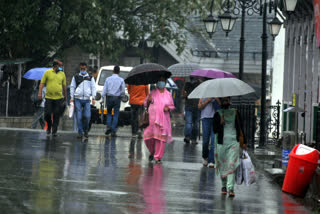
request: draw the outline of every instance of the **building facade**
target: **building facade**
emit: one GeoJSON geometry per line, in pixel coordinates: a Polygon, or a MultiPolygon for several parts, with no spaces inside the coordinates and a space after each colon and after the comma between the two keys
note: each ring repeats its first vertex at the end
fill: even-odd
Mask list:
{"type": "Polygon", "coordinates": [[[304,142],[311,143],[316,141],[317,115],[319,100],[319,47],[316,46],[314,9],[313,6],[314,2],[311,0],[299,0],[297,4],[294,12],[289,13],[283,12],[286,17],[285,30],[285,54],[284,67],[283,90],[283,108],[286,109],[291,106],[295,106],[298,110],[298,113],[292,112],[284,112],[282,120],[283,122],[282,127],[283,131],[298,131],[299,135],[299,143],[304,142]]]}

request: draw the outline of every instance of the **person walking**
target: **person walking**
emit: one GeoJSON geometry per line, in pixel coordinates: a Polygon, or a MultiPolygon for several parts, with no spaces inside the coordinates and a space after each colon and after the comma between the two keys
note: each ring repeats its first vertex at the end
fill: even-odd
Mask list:
{"type": "Polygon", "coordinates": [[[220,99],[221,101],[221,109],[216,112],[214,116],[213,123],[213,129],[215,134],[215,148],[216,170],[216,175],[220,176],[222,184],[222,188],[221,193],[226,195],[228,190],[230,198],[235,196],[234,190],[235,176],[236,170],[240,163],[239,156],[240,146],[242,149],[246,149],[246,141],[242,131],[241,120],[239,114],[236,109],[230,107],[230,97],[225,97],[220,99]]]}
{"type": "Polygon", "coordinates": [[[191,81],[186,83],[184,87],[183,94],[184,99],[185,97],[185,126],[184,133],[185,139],[184,137],[184,142],[188,144],[190,143],[190,139],[193,144],[197,144],[196,140],[198,136],[199,132],[199,121],[200,113],[198,107],[198,105],[199,99],[188,99],[188,95],[197,87],[199,82],[195,78],[191,77],[191,81]]]}
{"type": "Polygon", "coordinates": [[[149,86],[147,85],[129,85],[128,87],[129,99],[129,103],[131,107],[131,120],[132,136],[133,138],[137,138],[138,136],[138,129],[139,131],[138,123],[139,115],[142,113],[143,109],[144,100],[145,100],[149,93],[149,86]]]}
{"type": "Polygon", "coordinates": [[[36,103],[36,110],[37,108],[31,127],[32,129],[36,129],[37,127],[38,121],[42,129],[44,129],[45,125],[44,114],[45,103],[45,99],[46,87],[44,86],[42,90],[42,100],[39,105],[39,102],[36,103]]]}
{"type": "Polygon", "coordinates": [[[214,156],[214,141],[213,122],[213,118],[215,113],[220,107],[217,100],[213,98],[207,98],[203,99],[199,99],[198,107],[201,111],[202,131],[202,150],[203,166],[208,166],[213,169],[215,163],[214,156]]]}
{"type": "Polygon", "coordinates": [[[116,65],[115,67],[114,65],[113,75],[107,78],[106,78],[103,89],[102,94],[102,100],[106,99],[107,115],[107,129],[105,133],[107,135],[111,134],[112,137],[115,137],[116,135],[118,120],[120,107],[121,97],[125,95],[125,86],[124,79],[119,76],[120,71],[120,67],[116,65]],[[112,118],[112,109],[114,113],[112,118]]]}
{"type": "Polygon", "coordinates": [[[72,79],[70,87],[70,97],[71,95],[70,103],[74,102],[76,118],[77,122],[78,132],[78,139],[83,137],[88,138],[89,125],[91,117],[91,112],[90,97],[92,97],[92,103],[94,106],[95,102],[96,90],[94,78],[88,74],[87,69],[87,64],[83,62],[80,65],[80,73],[76,74],[72,79]]]}
{"type": "Polygon", "coordinates": [[[149,116],[149,126],[144,129],[144,135],[143,137],[146,145],[150,153],[149,157],[149,161],[155,160],[157,164],[161,163],[161,160],[164,154],[165,148],[165,143],[172,143],[172,134],[171,126],[170,111],[173,111],[175,109],[172,97],[170,93],[165,89],[166,82],[166,78],[162,76],[159,79],[156,85],[156,89],[152,90],[144,102],[144,106],[148,108],[149,116]]]}
{"type": "Polygon", "coordinates": [[[45,119],[47,123],[47,136],[50,136],[52,128],[52,136],[57,136],[57,132],[60,118],[61,114],[61,109],[63,105],[67,98],[66,79],[65,73],[64,73],[62,68],[63,64],[62,62],[57,60],[53,62],[53,68],[46,71],[42,77],[39,89],[38,95],[38,99],[42,101],[42,90],[45,84],[46,86],[46,91],[45,100],[46,98],[45,107],[45,119]]]}

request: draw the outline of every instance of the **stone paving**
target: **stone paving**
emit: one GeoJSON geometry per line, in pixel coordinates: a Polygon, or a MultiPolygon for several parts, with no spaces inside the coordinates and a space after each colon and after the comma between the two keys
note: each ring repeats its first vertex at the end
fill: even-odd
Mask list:
{"type": "Polygon", "coordinates": [[[229,198],[220,194],[221,186],[220,179],[214,175],[214,169],[203,167],[201,163],[201,144],[193,145],[185,145],[182,137],[174,137],[175,141],[167,146],[162,165],[148,162],[148,152],[142,140],[132,140],[127,133],[118,133],[119,137],[111,138],[100,135],[91,135],[87,141],[78,140],[75,133],[67,132],[60,132],[57,138],[46,138],[44,131],[37,131],[17,129],[0,129],[0,165],[1,169],[0,180],[0,213],[113,213],[117,214],[126,213],[271,213],[312,213],[308,209],[284,192],[261,171],[257,170],[257,182],[251,186],[235,185],[236,198],[229,198]]]}

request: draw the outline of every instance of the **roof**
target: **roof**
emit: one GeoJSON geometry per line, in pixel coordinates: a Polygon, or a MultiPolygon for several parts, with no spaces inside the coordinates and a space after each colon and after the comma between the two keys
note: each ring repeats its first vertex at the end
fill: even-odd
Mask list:
{"type": "Polygon", "coordinates": [[[33,61],[33,59],[29,58],[22,58],[18,59],[14,59],[0,60],[0,65],[15,64],[23,64],[27,62],[33,61]]]}

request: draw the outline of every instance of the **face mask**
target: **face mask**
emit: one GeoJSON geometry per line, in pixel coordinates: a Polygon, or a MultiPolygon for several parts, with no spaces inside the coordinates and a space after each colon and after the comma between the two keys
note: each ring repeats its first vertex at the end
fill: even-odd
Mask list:
{"type": "Polygon", "coordinates": [[[82,71],[81,69],[80,72],[83,76],[84,75],[88,72],[86,70],[82,71]]]}
{"type": "Polygon", "coordinates": [[[165,82],[163,81],[158,81],[156,85],[157,85],[157,88],[161,89],[165,88],[165,82]]]}
{"type": "Polygon", "coordinates": [[[59,66],[58,71],[63,71],[63,69],[64,68],[60,67],[59,66]]]}

